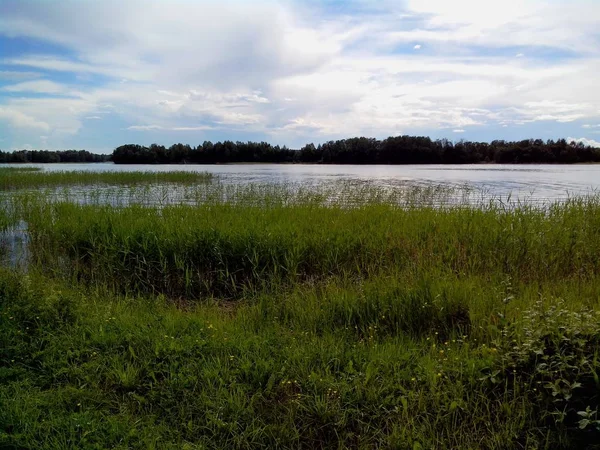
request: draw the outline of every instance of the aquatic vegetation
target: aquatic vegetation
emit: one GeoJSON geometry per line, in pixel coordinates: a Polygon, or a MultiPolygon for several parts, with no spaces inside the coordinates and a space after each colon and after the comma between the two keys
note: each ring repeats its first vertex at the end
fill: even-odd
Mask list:
{"type": "Polygon", "coordinates": [[[160,172],[146,172],[84,171],[41,171],[36,168],[8,168],[2,167],[0,171],[0,190],[8,190],[22,188],[36,188],[48,186],[93,185],[105,184],[110,185],[124,185],[172,183],[204,183],[209,182],[213,179],[213,175],[208,173],[180,171],[160,172]]]}
{"type": "Polygon", "coordinates": [[[600,203],[593,199],[572,201],[540,210],[524,206],[505,210],[493,205],[483,208],[461,207],[451,208],[417,207],[409,208],[374,202],[350,208],[313,202],[290,202],[289,206],[276,202],[258,207],[253,204],[209,203],[197,205],[167,205],[163,207],[132,205],[120,208],[100,205],[83,205],[66,202],[51,203],[33,200],[23,214],[30,227],[32,255],[44,266],[93,283],[107,283],[121,292],[140,294],[161,293],[172,296],[192,298],[215,294],[229,297],[274,285],[320,280],[333,276],[363,278],[382,273],[418,275],[422,273],[491,276],[511,276],[526,280],[569,279],[592,279],[598,275],[600,248],[600,203]]]}
{"type": "Polygon", "coordinates": [[[2,223],[27,222],[30,259],[26,272],[0,267],[0,443],[8,448],[445,448],[565,448],[596,448],[599,440],[600,302],[600,198],[591,196],[538,207],[507,203],[458,201],[453,189],[421,187],[388,190],[352,184],[306,189],[289,186],[207,184],[180,190],[175,200],[154,201],[157,196],[141,187],[118,191],[119,208],[108,202],[109,195],[87,192],[85,199],[70,194],[9,192],[0,212],[2,223]]]}

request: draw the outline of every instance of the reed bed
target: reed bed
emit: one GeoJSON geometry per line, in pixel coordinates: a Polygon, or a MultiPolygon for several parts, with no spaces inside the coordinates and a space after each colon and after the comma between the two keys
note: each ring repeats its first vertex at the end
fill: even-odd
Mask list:
{"type": "Polygon", "coordinates": [[[35,168],[0,168],[0,190],[10,190],[26,188],[37,188],[51,186],[96,185],[130,185],[172,183],[207,183],[213,179],[213,175],[209,173],[190,172],[184,171],[162,172],[124,172],[102,171],[97,172],[89,171],[40,171],[35,168]]]}
{"type": "MultiPolygon", "coordinates": [[[[27,222],[29,264],[26,272],[0,268],[0,444],[7,448],[231,448],[594,449],[600,441],[600,312],[600,197],[576,198],[538,208],[511,203],[439,201],[450,190],[390,191],[364,186],[340,186],[338,191],[289,189],[270,186],[222,187],[189,190],[188,204],[124,202],[117,209],[98,195],[86,203],[42,195],[14,194],[4,208],[5,223],[27,222]]],[[[155,198],[142,193],[133,200],[155,198]]]]}
{"type": "Polygon", "coordinates": [[[40,264],[93,283],[106,283],[123,292],[199,298],[204,295],[236,296],[247,290],[263,289],[270,284],[290,284],[336,276],[362,278],[381,273],[451,273],[458,277],[473,274],[485,276],[503,275],[525,280],[566,279],[589,279],[597,276],[600,265],[600,201],[589,198],[553,205],[543,210],[524,206],[507,210],[491,205],[486,208],[459,207],[442,209],[430,207],[403,208],[383,203],[370,203],[352,208],[329,206],[309,201],[286,206],[279,203],[259,207],[225,203],[155,207],[133,205],[121,208],[107,206],[64,203],[31,202],[23,216],[29,225],[32,253],[40,264]]]}
{"type": "Polygon", "coordinates": [[[96,184],[68,186],[39,187],[34,190],[26,189],[10,192],[5,198],[8,203],[29,203],[31,198],[42,199],[47,202],[66,202],[90,205],[107,205],[119,207],[133,205],[160,207],[168,205],[184,204],[189,205],[225,204],[258,207],[287,206],[307,204],[350,208],[367,204],[389,204],[404,207],[442,207],[486,205],[490,202],[501,204],[501,199],[491,200],[480,192],[468,186],[452,186],[403,182],[388,186],[383,186],[369,182],[352,181],[320,182],[308,186],[302,183],[260,183],[238,184],[224,177],[215,179],[212,183],[191,184],[179,183],[160,183],[129,185],[101,185],[96,184]]]}

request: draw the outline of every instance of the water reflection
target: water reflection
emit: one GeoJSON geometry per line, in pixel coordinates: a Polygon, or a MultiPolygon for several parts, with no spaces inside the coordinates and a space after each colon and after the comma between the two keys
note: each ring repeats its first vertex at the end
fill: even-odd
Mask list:
{"type": "Polygon", "coordinates": [[[29,237],[27,231],[27,225],[24,221],[20,221],[4,230],[0,231],[0,258],[3,265],[12,268],[21,269],[25,270],[29,259],[29,237]]]}
{"type": "Polygon", "coordinates": [[[374,183],[383,186],[392,186],[399,183],[434,184],[443,184],[453,186],[469,185],[474,188],[489,193],[490,197],[507,196],[527,198],[534,202],[561,199],[578,195],[587,195],[600,190],[600,165],[501,165],[497,164],[463,165],[405,165],[401,166],[379,165],[322,165],[300,164],[237,164],[215,165],[115,165],[111,163],[81,164],[11,165],[11,167],[40,167],[46,171],[69,170],[110,171],[190,171],[209,172],[219,176],[223,183],[239,184],[258,183],[268,183],[279,184],[298,183],[308,185],[345,180],[374,183]]]}

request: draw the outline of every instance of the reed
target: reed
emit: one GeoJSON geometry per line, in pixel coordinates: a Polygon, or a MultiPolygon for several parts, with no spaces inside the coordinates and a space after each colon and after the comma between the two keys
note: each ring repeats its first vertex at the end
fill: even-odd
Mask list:
{"type": "Polygon", "coordinates": [[[213,178],[213,174],[207,173],[180,171],[164,172],[123,172],[105,171],[101,172],[85,171],[41,171],[36,168],[0,168],[0,190],[9,190],[27,188],[37,188],[47,186],[97,185],[130,185],[172,183],[184,183],[189,184],[210,182],[213,178]]]}
{"type": "Polygon", "coordinates": [[[508,276],[518,280],[576,279],[584,280],[596,277],[600,266],[600,202],[596,197],[552,205],[543,210],[525,206],[507,209],[492,205],[482,208],[401,207],[374,202],[355,207],[327,206],[312,201],[268,204],[209,203],[197,205],[168,205],[163,207],[132,205],[120,208],[104,205],[84,205],[67,202],[52,203],[33,199],[25,209],[24,218],[29,223],[32,253],[40,264],[82,280],[110,285],[120,292],[139,294],[164,294],[177,297],[196,298],[213,295],[230,297],[274,285],[320,280],[333,276],[364,278],[383,273],[419,275],[423,273],[493,276],[508,276]]]}
{"type": "Polygon", "coordinates": [[[26,272],[0,267],[0,446],[8,448],[245,448],[358,448],[563,449],[596,448],[600,438],[599,398],[600,348],[600,197],[576,198],[538,208],[516,203],[456,201],[455,191],[429,188],[390,190],[352,185],[306,190],[265,185],[240,187],[216,183],[184,191],[186,204],[158,202],[140,186],[137,195],[122,191],[118,208],[100,194],[87,196],[86,203],[52,194],[10,193],[0,210],[0,220],[27,222],[31,260],[26,272]]]}

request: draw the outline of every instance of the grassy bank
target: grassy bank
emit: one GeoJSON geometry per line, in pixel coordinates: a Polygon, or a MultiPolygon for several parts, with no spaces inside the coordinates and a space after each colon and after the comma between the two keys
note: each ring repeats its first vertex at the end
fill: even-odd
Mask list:
{"type": "Polygon", "coordinates": [[[437,208],[405,203],[400,207],[373,191],[350,207],[323,198],[294,193],[269,196],[250,187],[230,201],[216,200],[196,205],[110,207],[49,201],[21,195],[5,221],[21,218],[28,223],[33,261],[27,274],[0,269],[0,448],[358,448],[563,449],[599,448],[600,292],[600,200],[592,198],[553,205],[545,209],[486,207],[437,208]]]}
{"type": "Polygon", "coordinates": [[[0,168],[0,190],[9,190],[13,189],[81,185],[129,185],[171,183],[204,183],[212,180],[212,174],[206,173],[177,171],[167,172],[113,172],[109,171],[103,172],[81,171],[41,171],[36,168],[0,168]]]}

